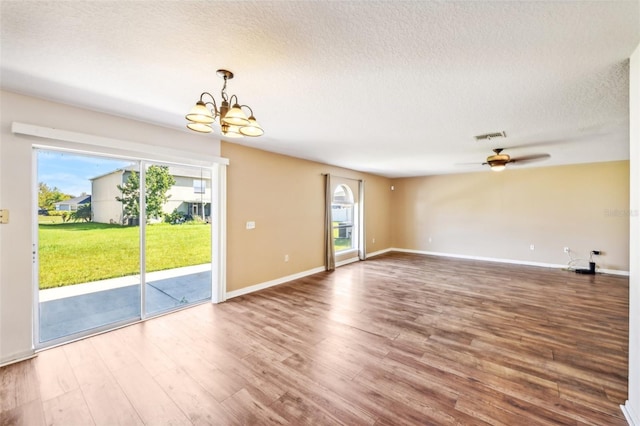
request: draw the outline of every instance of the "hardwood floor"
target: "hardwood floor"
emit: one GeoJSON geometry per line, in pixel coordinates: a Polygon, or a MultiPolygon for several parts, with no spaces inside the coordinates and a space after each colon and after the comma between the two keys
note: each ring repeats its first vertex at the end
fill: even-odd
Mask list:
{"type": "Polygon", "coordinates": [[[604,275],[586,276],[558,270],[440,258],[402,253],[390,253],[340,268],[332,273],[321,273],[217,305],[206,304],[39,353],[37,358],[0,369],[0,423],[4,425],[227,424],[399,425],[404,424],[450,425],[626,425],[619,406],[627,396],[628,278],[604,275]]]}

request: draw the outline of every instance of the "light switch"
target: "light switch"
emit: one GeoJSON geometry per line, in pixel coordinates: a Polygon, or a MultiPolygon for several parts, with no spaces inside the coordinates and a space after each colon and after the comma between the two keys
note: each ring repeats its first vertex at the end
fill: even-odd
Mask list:
{"type": "Polygon", "coordinates": [[[247,221],[246,224],[246,230],[255,229],[256,225],[255,221],[247,221]]]}
{"type": "Polygon", "coordinates": [[[9,223],[9,210],[7,209],[4,209],[0,210],[0,222],[1,224],[5,224],[9,223]]]}

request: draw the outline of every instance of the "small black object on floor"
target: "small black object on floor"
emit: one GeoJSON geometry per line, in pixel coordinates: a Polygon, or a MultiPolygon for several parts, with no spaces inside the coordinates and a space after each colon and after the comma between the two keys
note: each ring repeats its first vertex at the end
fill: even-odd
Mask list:
{"type": "Polygon", "coordinates": [[[595,262],[589,262],[589,269],[576,269],[575,272],[581,274],[588,274],[593,275],[596,273],[595,268],[596,265],[595,262]]]}

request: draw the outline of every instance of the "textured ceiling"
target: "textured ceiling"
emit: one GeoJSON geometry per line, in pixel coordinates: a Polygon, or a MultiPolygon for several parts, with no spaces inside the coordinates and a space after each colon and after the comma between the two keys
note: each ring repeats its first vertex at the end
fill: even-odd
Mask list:
{"type": "Polygon", "coordinates": [[[6,89],[184,130],[184,116],[203,90],[219,95],[222,81],[215,75],[216,68],[228,68],[236,74],[227,91],[251,106],[266,132],[263,137],[232,141],[262,149],[392,177],[476,171],[494,147],[505,147],[513,157],[543,153],[552,155],[535,166],[628,159],[628,58],[640,41],[640,5],[639,1],[575,2],[291,2],[250,1],[246,2],[151,1],[83,2],[1,1],[1,86],[6,89]],[[506,130],[507,139],[477,142],[473,135],[506,130]]]}

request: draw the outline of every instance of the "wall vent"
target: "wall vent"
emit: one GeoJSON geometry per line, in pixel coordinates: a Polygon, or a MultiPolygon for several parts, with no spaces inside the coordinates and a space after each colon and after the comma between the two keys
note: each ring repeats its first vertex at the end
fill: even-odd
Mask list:
{"type": "Polygon", "coordinates": [[[476,135],[475,138],[477,141],[490,140],[496,138],[506,137],[506,133],[503,131],[501,132],[497,132],[479,135],[476,135]]]}

